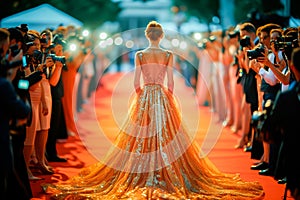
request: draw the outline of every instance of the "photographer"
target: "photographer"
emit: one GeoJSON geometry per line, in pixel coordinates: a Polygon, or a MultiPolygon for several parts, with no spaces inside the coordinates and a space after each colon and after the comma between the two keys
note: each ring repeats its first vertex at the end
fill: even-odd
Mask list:
{"type": "MultiPolygon", "coordinates": [[[[24,157],[24,143],[26,136],[26,127],[30,122],[30,114],[28,117],[27,123],[21,125],[17,125],[16,121],[11,124],[10,131],[13,150],[14,158],[15,170],[27,191],[31,196],[31,189],[28,177],[27,169],[24,157]]],[[[17,69],[16,74],[14,78],[12,78],[12,82],[17,93],[21,100],[28,105],[31,110],[30,103],[30,98],[28,89],[29,85],[29,81],[24,79],[24,75],[22,71],[26,65],[26,61],[25,57],[22,52],[25,50],[24,45],[24,38],[21,32],[16,28],[9,28],[8,30],[10,33],[10,45],[14,50],[12,51],[14,55],[19,52],[21,52],[23,56],[23,60],[21,65],[17,69]]]]}
{"type": "MultiPolygon", "coordinates": [[[[263,110],[268,99],[274,99],[278,91],[280,91],[280,86],[273,74],[273,80],[275,79],[275,81],[270,81],[270,77],[266,76],[262,73],[260,74],[259,70],[264,70],[265,73],[268,69],[261,63],[257,62],[257,58],[262,56],[264,53],[268,56],[272,57],[273,54],[270,50],[270,31],[276,28],[280,28],[280,26],[276,24],[272,24],[270,23],[259,27],[259,31],[257,35],[259,36],[260,42],[259,46],[252,50],[247,52],[247,53],[251,60],[250,64],[251,68],[259,74],[261,82],[260,83],[259,94],[262,94],[262,101],[260,101],[259,107],[263,110]]],[[[273,175],[273,165],[270,165],[270,145],[267,143],[259,139],[257,131],[254,132],[253,140],[258,144],[257,147],[262,145],[263,149],[262,155],[260,159],[260,163],[251,166],[251,170],[260,170],[258,174],[265,175],[273,175]]]]}
{"type": "MultiPolygon", "coordinates": [[[[264,103],[268,100],[274,101],[277,93],[281,91],[282,86],[279,81],[276,77],[273,72],[269,67],[270,66],[274,67],[277,71],[282,73],[284,69],[288,69],[288,61],[285,55],[285,51],[275,48],[274,44],[276,40],[280,34],[280,29],[273,24],[268,24],[262,27],[262,33],[261,37],[265,37],[265,44],[268,49],[272,49],[272,51],[265,51],[265,57],[259,56],[257,59],[259,68],[259,73],[262,77],[262,85],[261,89],[264,93],[263,97],[264,103]],[[272,40],[269,39],[271,34],[272,40]],[[272,30],[275,30],[271,33],[271,32],[272,30]]],[[[279,146],[280,148],[280,143],[276,142],[271,143],[267,141],[263,140],[264,154],[261,163],[257,165],[252,167],[252,169],[260,170],[259,173],[261,175],[268,175],[273,176],[278,156],[279,146]]],[[[279,183],[284,183],[284,177],[276,177],[279,179],[279,183]]],[[[263,131],[260,135],[264,135],[263,131]]],[[[263,103],[263,108],[265,107],[263,103]]]]}
{"type": "Polygon", "coordinates": [[[298,131],[299,129],[298,125],[300,119],[299,115],[300,111],[300,103],[299,99],[300,87],[300,48],[295,48],[291,55],[291,61],[290,68],[294,75],[296,80],[291,83],[289,89],[286,91],[278,94],[274,103],[273,109],[272,109],[270,114],[267,118],[265,123],[266,124],[266,130],[270,135],[275,134],[281,134],[283,139],[282,144],[280,151],[280,157],[284,159],[285,166],[285,170],[287,185],[285,185],[295,199],[300,199],[300,178],[299,149],[299,144],[300,136],[298,131]]]}
{"type": "MultiPolygon", "coordinates": [[[[51,103],[52,108],[50,124],[50,128],[48,132],[48,137],[46,143],[46,153],[47,161],[52,162],[67,162],[66,158],[62,158],[57,154],[56,143],[58,138],[58,134],[62,132],[66,132],[64,124],[65,124],[65,120],[63,117],[62,98],[64,95],[64,87],[62,79],[62,71],[64,64],[59,61],[55,61],[55,65],[50,68],[53,74],[50,80],[50,85],[52,100],[52,105],[51,103]],[[55,80],[55,83],[51,82],[55,80]]],[[[64,56],[64,48],[66,48],[66,43],[60,35],[54,35],[52,44],[53,46],[53,52],[57,56],[64,56]]]]}
{"type": "Polygon", "coordinates": [[[249,66],[249,59],[246,51],[253,49],[255,45],[256,33],[256,29],[254,25],[250,23],[244,23],[240,25],[240,48],[236,56],[237,56],[239,68],[238,74],[239,76],[237,82],[242,85],[243,91],[243,97],[241,107],[242,118],[241,119],[241,126],[242,136],[239,141],[235,148],[242,148],[246,145],[243,151],[250,151],[252,146],[251,139],[248,134],[251,133],[250,121],[251,117],[251,113],[258,108],[258,99],[256,78],[256,74],[249,66]]]}
{"type": "Polygon", "coordinates": [[[0,28],[0,58],[1,62],[0,67],[1,72],[0,79],[0,93],[2,94],[2,98],[0,98],[0,159],[1,164],[0,167],[0,199],[20,199],[29,200],[32,196],[30,188],[26,187],[25,180],[20,177],[20,172],[17,167],[15,162],[16,158],[15,157],[25,160],[19,155],[13,155],[17,152],[13,145],[16,141],[11,139],[12,135],[11,134],[12,127],[19,128],[26,124],[28,116],[30,112],[30,107],[22,100],[18,96],[11,81],[15,78],[18,68],[21,64],[22,51],[20,51],[15,55],[12,51],[8,51],[10,44],[10,33],[8,30],[0,28]]]}
{"type": "Polygon", "coordinates": [[[47,132],[43,131],[49,129],[50,125],[50,113],[49,97],[44,93],[50,89],[47,89],[47,85],[44,84],[45,75],[43,72],[45,68],[43,61],[43,54],[41,50],[40,36],[39,32],[33,30],[29,30],[26,35],[26,43],[27,49],[26,53],[27,59],[27,65],[24,69],[25,77],[29,79],[30,85],[29,90],[32,109],[32,119],[30,125],[26,129],[26,137],[24,151],[25,160],[27,165],[28,175],[30,180],[38,180],[42,178],[34,176],[31,172],[29,168],[30,161],[32,160],[42,174],[52,174],[53,172],[49,167],[44,165],[45,145],[47,137],[47,132]],[[35,157],[31,156],[37,156],[35,161],[35,157]]]}
{"type": "Polygon", "coordinates": [[[277,29],[272,30],[271,33],[271,45],[272,51],[276,53],[276,51],[282,53],[284,61],[284,63],[282,63],[283,61],[274,64],[267,59],[261,58],[260,62],[263,62],[266,66],[270,68],[279,82],[281,83],[282,87],[281,86],[281,91],[288,89],[289,84],[295,79],[293,74],[289,68],[290,63],[291,59],[291,53],[293,49],[299,47],[299,45],[297,39],[297,30],[296,32],[293,28],[289,28],[284,31],[283,30],[281,35],[277,34],[277,29]],[[283,70],[280,70],[280,66],[278,66],[283,64],[285,66],[283,70]]]}

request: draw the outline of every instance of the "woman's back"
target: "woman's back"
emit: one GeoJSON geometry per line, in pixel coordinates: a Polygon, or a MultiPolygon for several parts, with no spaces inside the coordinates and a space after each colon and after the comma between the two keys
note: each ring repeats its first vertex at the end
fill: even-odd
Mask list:
{"type": "Polygon", "coordinates": [[[140,60],[141,71],[143,76],[144,82],[144,84],[163,84],[167,69],[167,68],[169,61],[170,56],[170,52],[159,48],[148,48],[144,50],[137,53],[140,60]]]}

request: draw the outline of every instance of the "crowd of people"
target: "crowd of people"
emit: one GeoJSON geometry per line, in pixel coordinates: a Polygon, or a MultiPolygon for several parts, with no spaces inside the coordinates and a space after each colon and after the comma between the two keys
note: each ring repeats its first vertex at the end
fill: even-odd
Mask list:
{"type": "MultiPolygon", "coordinates": [[[[250,166],[252,170],[259,170],[260,175],[272,176],[280,183],[285,183],[295,198],[299,198],[300,180],[299,168],[297,164],[297,138],[296,134],[299,105],[298,95],[300,72],[299,56],[300,31],[299,27],[282,27],[277,24],[271,23],[258,27],[249,22],[244,22],[219,33],[213,33],[201,42],[201,47],[191,50],[190,59],[188,63],[185,57],[175,56],[174,63],[182,73],[186,80],[186,85],[194,88],[200,106],[209,105],[211,109],[218,117],[218,122],[241,136],[235,147],[251,153],[251,158],[260,161],[250,166]]],[[[61,26],[54,30],[47,29],[40,32],[32,29],[23,23],[20,27],[0,28],[0,92],[2,97],[0,101],[0,153],[0,194],[1,199],[29,199],[33,196],[30,187],[30,181],[40,179],[31,172],[31,167],[35,167],[43,174],[52,175],[54,171],[50,163],[68,161],[57,153],[56,143],[71,136],[78,134],[76,126],[76,112],[81,111],[81,105],[87,102],[97,83],[93,82],[95,77],[104,70],[98,68],[96,60],[99,56],[93,52],[93,41],[82,37],[78,29],[72,26],[61,26]],[[78,48],[74,51],[69,48],[70,43],[78,48]]]]}
{"type": "Polygon", "coordinates": [[[31,199],[32,193],[29,181],[42,179],[31,172],[33,167],[44,175],[53,175],[54,171],[51,162],[67,162],[67,159],[59,156],[56,147],[57,142],[65,140],[69,137],[78,134],[76,126],[76,113],[92,94],[95,87],[89,87],[93,84],[91,80],[96,73],[95,62],[96,57],[92,51],[92,41],[83,37],[80,33],[80,29],[71,26],[59,26],[56,30],[46,29],[42,31],[32,30],[25,23],[17,27],[1,28],[0,33],[1,62],[0,71],[0,80],[1,106],[0,111],[1,153],[0,157],[1,163],[1,178],[0,189],[1,199],[31,199]],[[70,44],[75,49],[69,49],[70,44]],[[72,95],[75,90],[76,95],[72,95]]]}
{"type": "MultiPolygon", "coordinates": [[[[297,143],[297,122],[294,120],[299,120],[299,114],[285,113],[286,120],[278,121],[278,116],[283,117],[271,109],[277,105],[276,100],[280,94],[284,94],[284,91],[294,91],[298,81],[297,76],[299,64],[300,27],[282,27],[275,23],[268,23],[256,28],[251,22],[244,22],[221,33],[217,33],[212,35],[201,42],[201,49],[199,55],[200,64],[197,72],[202,75],[198,80],[196,90],[199,105],[204,105],[208,101],[212,111],[216,114],[220,123],[225,127],[230,128],[231,132],[240,136],[240,138],[234,148],[241,149],[252,154],[249,158],[259,160],[250,167],[253,170],[258,170],[259,175],[273,176],[280,184],[287,183],[287,187],[299,198],[298,192],[300,184],[299,172],[294,168],[296,160],[300,157],[297,154],[297,143]],[[273,115],[277,117],[277,121],[275,122],[273,115]],[[294,180],[297,176],[298,181],[294,180]]],[[[287,110],[293,110],[298,111],[299,102],[286,99],[284,102],[287,110]]]]}

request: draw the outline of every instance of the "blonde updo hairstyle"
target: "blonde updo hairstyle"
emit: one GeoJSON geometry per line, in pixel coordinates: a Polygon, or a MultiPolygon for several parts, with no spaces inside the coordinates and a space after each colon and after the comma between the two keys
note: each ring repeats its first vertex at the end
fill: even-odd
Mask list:
{"type": "Polygon", "coordinates": [[[149,22],[146,28],[145,33],[146,37],[151,40],[154,41],[158,40],[163,34],[163,30],[161,25],[157,22],[156,21],[152,21],[150,22],[149,22]]]}

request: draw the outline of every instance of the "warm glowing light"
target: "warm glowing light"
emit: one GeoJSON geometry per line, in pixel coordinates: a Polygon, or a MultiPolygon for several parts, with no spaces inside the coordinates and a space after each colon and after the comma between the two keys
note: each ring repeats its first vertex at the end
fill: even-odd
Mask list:
{"type": "Polygon", "coordinates": [[[120,37],[116,37],[114,41],[114,44],[117,45],[121,45],[123,43],[123,39],[120,37]]]}
{"type": "Polygon", "coordinates": [[[99,38],[103,40],[105,40],[108,36],[108,34],[104,32],[102,32],[99,34],[99,38]]]}
{"type": "Polygon", "coordinates": [[[127,48],[132,48],[134,46],[134,42],[132,40],[128,40],[125,45],[127,48]]]}

